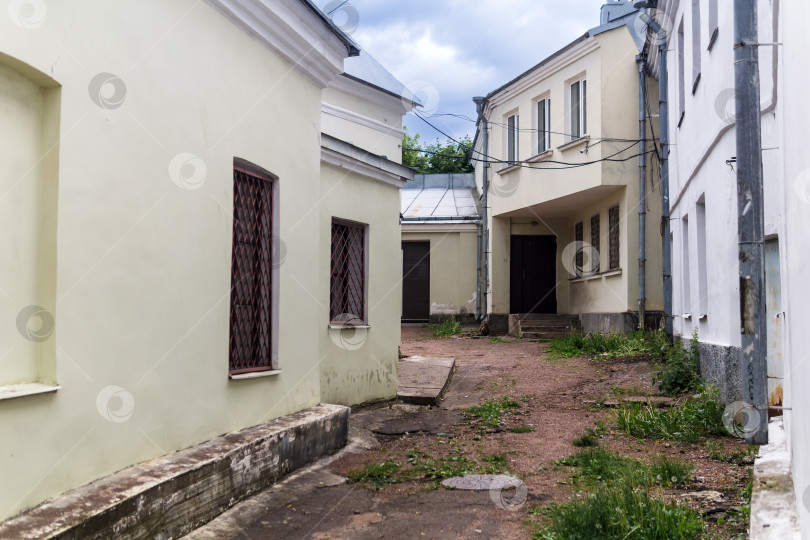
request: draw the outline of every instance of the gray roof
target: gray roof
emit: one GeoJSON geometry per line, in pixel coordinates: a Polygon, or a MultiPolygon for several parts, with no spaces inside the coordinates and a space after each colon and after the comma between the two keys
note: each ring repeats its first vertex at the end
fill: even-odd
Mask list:
{"type": "Polygon", "coordinates": [[[595,36],[610,30],[623,26],[627,27],[640,52],[642,51],[646,40],[646,26],[644,23],[638,24],[638,18],[640,13],[639,9],[634,8],[631,1],[619,3],[604,5],[602,14],[603,24],[592,29],[588,32],[591,36],[595,36]]]}
{"type": "Polygon", "coordinates": [[[344,76],[362,83],[376,88],[396,97],[402,98],[416,105],[421,105],[415,95],[401,82],[395,77],[372,56],[366,50],[361,50],[359,55],[349,58],[344,61],[344,76]]]}
{"type": "Polygon", "coordinates": [[[310,0],[300,0],[305,6],[319,18],[320,18],[327,27],[346,47],[350,57],[353,57],[360,53],[360,49],[353,39],[334,23],[332,19],[327,15],[310,0]]]}
{"type": "Polygon", "coordinates": [[[464,218],[477,219],[480,215],[477,193],[473,174],[436,174],[432,175],[415,175],[413,181],[406,183],[401,193],[401,211],[403,218],[412,220],[421,218],[436,219],[455,219],[464,218]]]}

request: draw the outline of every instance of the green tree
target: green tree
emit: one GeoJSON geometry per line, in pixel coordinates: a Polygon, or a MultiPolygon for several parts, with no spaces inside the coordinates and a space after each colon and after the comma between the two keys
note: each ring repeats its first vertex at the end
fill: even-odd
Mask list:
{"type": "Polygon", "coordinates": [[[449,140],[443,145],[438,139],[434,144],[421,145],[419,133],[411,137],[406,128],[403,138],[403,164],[409,167],[415,168],[418,174],[465,173],[473,172],[474,168],[468,161],[472,144],[468,135],[456,142],[449,140]]]}

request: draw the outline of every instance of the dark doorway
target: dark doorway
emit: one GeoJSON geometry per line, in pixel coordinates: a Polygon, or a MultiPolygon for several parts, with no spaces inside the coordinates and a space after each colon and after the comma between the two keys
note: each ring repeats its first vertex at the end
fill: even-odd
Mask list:
{"type": "Polygon", "coordinates": [[[430,306],[430,242],[402,242],[403,273],[403,299],[402,318],[403,322],[425,322],[429,320],[430,306]]]}
{"type": "Polygon", "coordinates": [[[556,289],[556,236],[511,236],[510,300],[510,313],[538,313],[557,314],[556,289]]]}

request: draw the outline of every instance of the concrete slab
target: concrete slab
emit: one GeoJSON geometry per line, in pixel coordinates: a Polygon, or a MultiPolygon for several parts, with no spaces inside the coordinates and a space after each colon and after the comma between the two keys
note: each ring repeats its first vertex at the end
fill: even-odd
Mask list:
{"type": "Polygon", "coordinates": [[[455,367],[455,358],[440,358],[413,356],[400,359],[398,366],[399,385],[398,390],[398,398],[407,403],[422,405],[438,405],[446,390],[455,367]]]}
{"type": "Polygon", "coordinates": [[[343,447],[347,442],[349,408],[335,405],[319,405],[310,409],[257,426],[222,436],[202,444],[133,466],[74,490],[69,491],[0,524],[0,539],[32,539],[36,538],[93,539],[177,538],[210,520],[241,499],[266,487],[304,465],[343,447]]]}

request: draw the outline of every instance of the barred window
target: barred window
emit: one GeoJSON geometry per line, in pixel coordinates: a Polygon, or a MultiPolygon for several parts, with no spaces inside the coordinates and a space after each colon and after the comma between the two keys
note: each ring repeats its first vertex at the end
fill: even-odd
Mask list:
{"type": "Polygon", "coordinates": [[[366,322],[366,225],[337,220],[333,220],[331,235],[330,317],[330,321],[334,323],[362,324],[366,322]]]}
{"type": "Polygon", "coordinates": [[[600,215],[597,214],[591,218],[590,226],[591,238],[591,248],[590,253],[591,259],[592,273],[600,273],[600,253],[601,249],[600,244],[600,215]]]}
{"type": "Polygon", "coordinates": [[[271,302],[272,284],[273,222],[272,218],[273,196],[273,179],[239,168],[234,168],[234,204],[230,319],[229,370],[231,375],[273,370],[271,342],[272,306],[271,302]]]}
{"type": "Polygon", "coordinates": [[[609,209],[609,266],[610,270],[620,269],[620,260],[619,245],[620,239],[619,232],[620,221],[619,210],[619,206],[615,206],[609,209]]]}
{"type": "Polygon", "coordinates": [[[583,224],[584,223],[580,222],[575,225],[575,240],[577,247],[575,263],[576,267],[577,275],[578,277],[582,276],[584,263],[583,248],[583,243],[584,239],[583,232],[583,224]]]}

